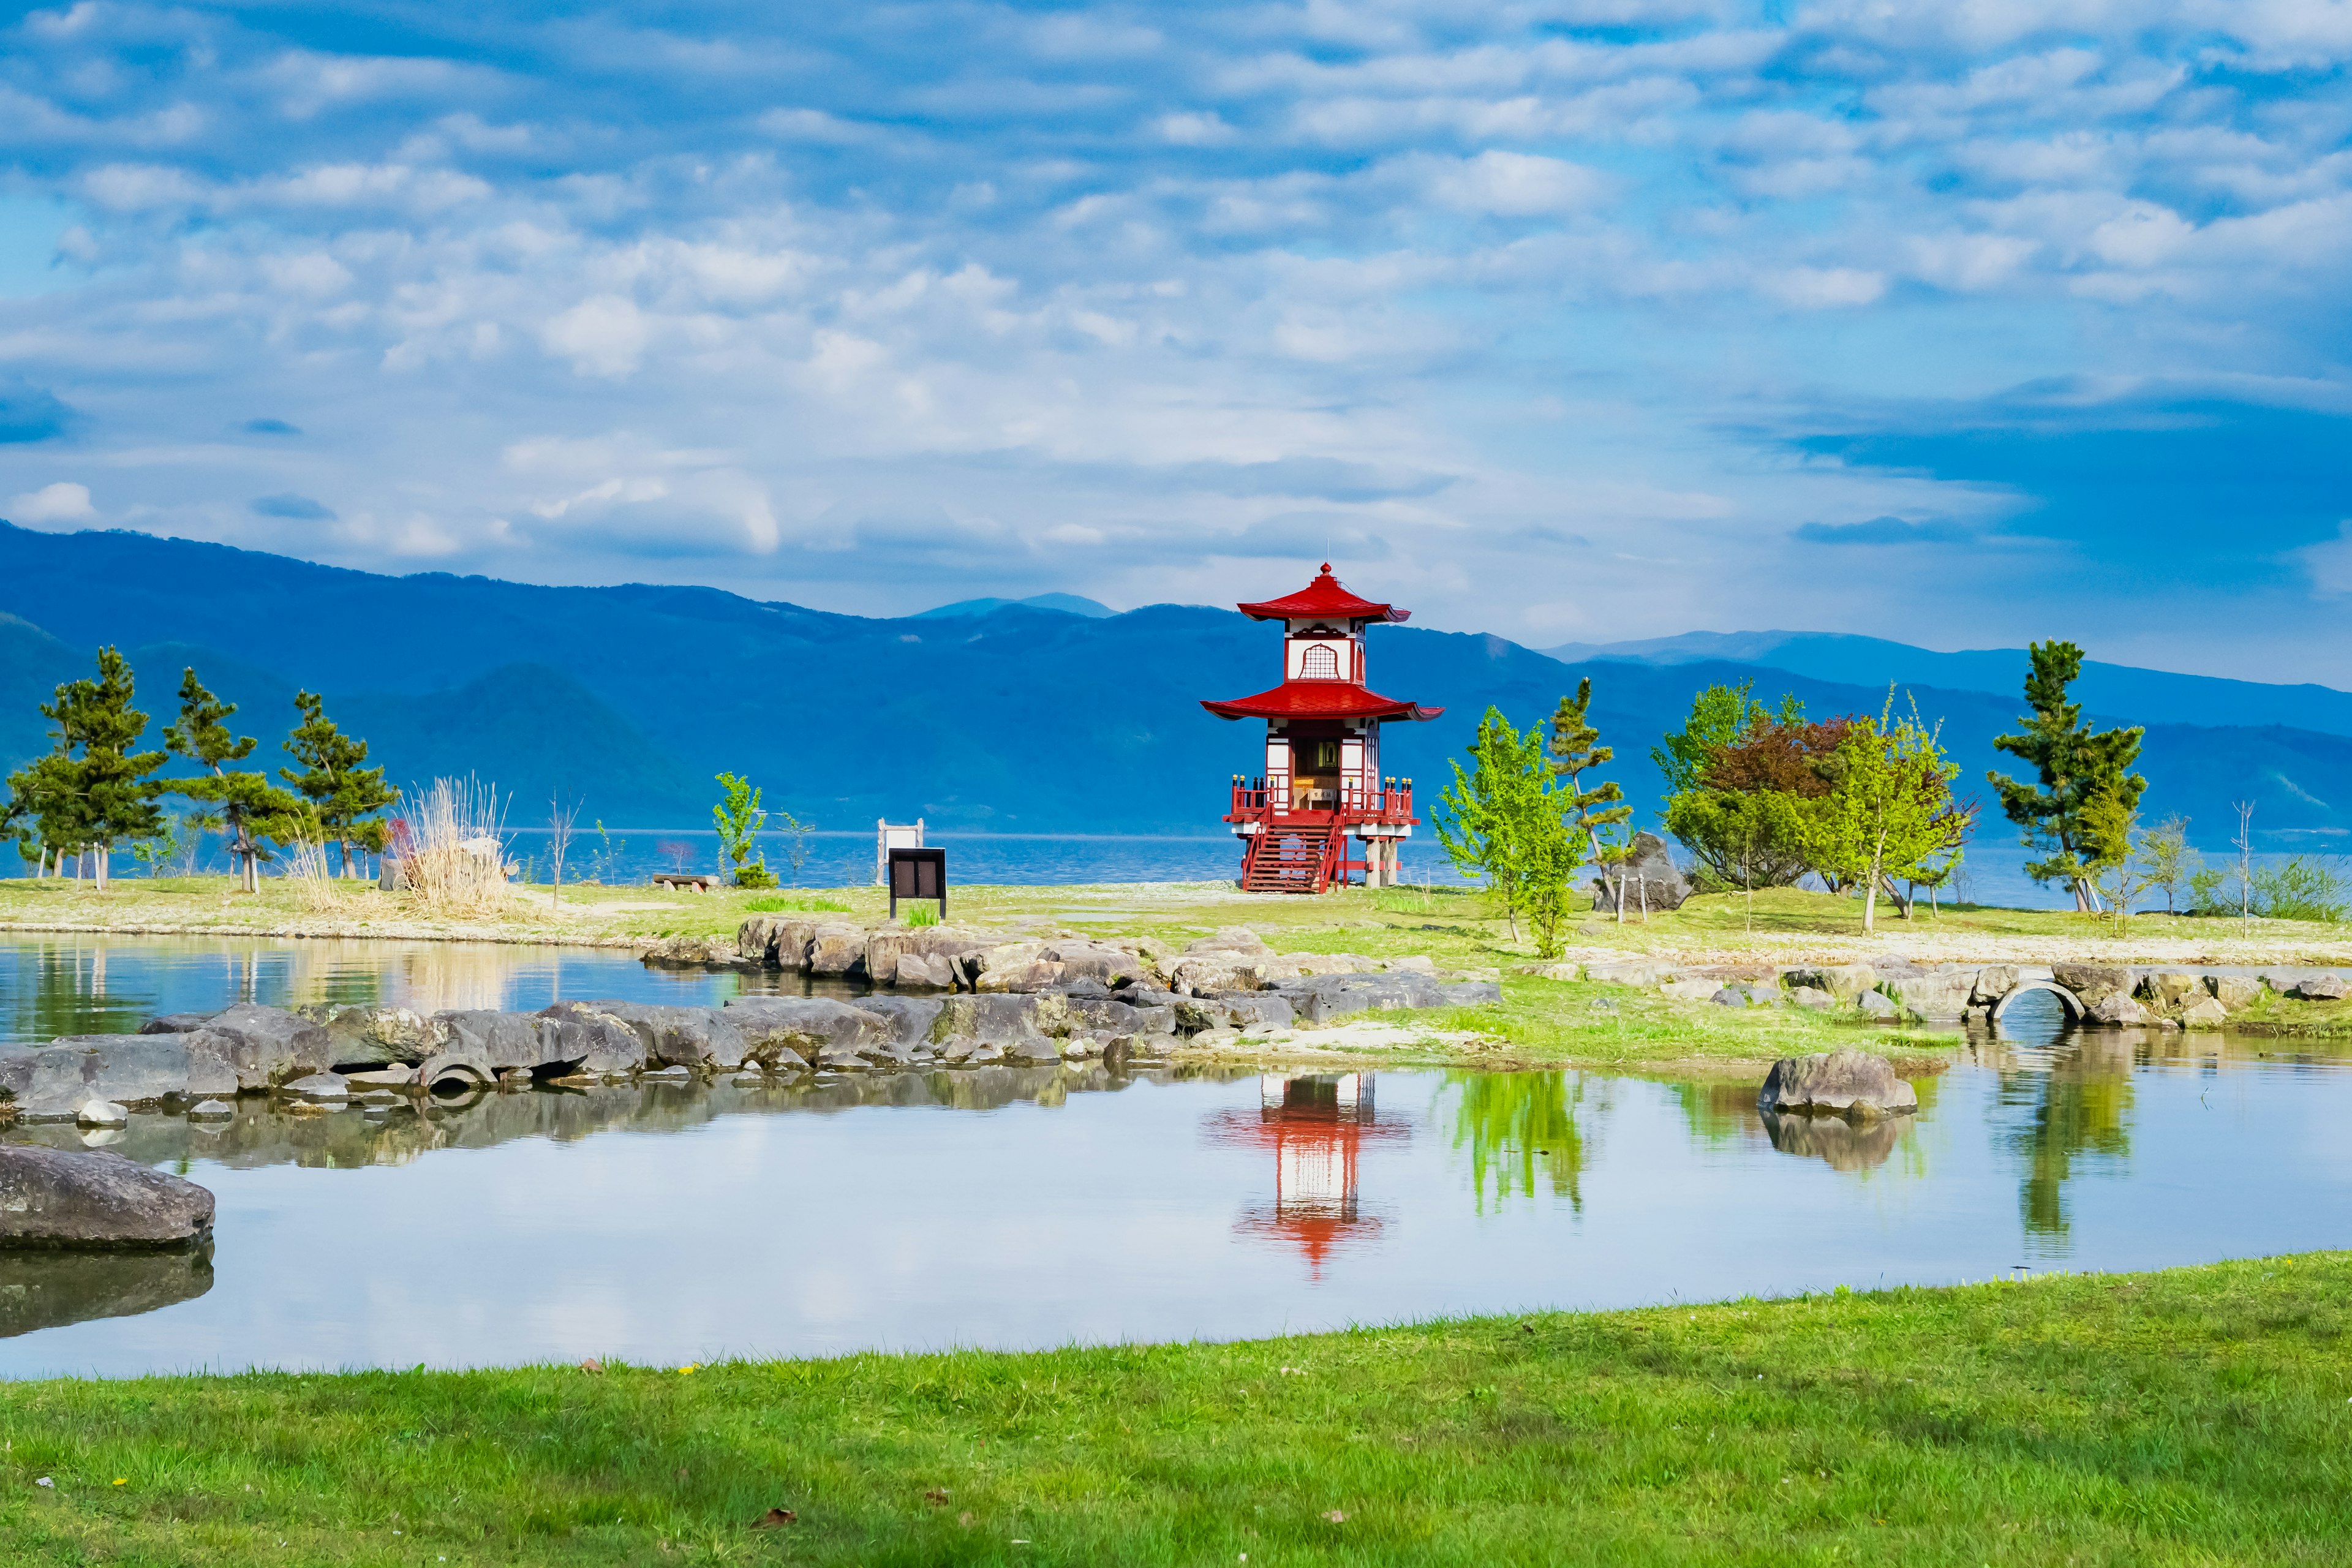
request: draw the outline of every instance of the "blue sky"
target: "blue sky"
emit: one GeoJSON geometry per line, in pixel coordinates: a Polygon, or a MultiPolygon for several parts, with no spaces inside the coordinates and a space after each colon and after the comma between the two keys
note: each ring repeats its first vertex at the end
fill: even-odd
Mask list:
{"type": "Polygon", "coordinates": [[[0,515],[33,528],[130,526],[386,571],[450,570],[548,582],[693,581],[830,608],[883,614],[986,593],[1222,603],[1285,590],[1328,553],[1358,589],[1534,646],[1742,628],[1841,629],[1955,648],[2067,634],[2103,658],[2213,673],[2352,685],[2352,6],[2342,0],[1849,0],[1765,5],[1667,3],[721,5],[146,5],[93,1],[18,14],[0,47],[0,515]]]}

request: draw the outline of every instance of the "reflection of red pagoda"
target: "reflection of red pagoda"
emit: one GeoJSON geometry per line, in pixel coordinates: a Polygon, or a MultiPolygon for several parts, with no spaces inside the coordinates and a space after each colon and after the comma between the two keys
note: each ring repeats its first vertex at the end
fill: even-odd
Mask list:
{"type": "Polygon", "coordinates": [[[1413,828],[1411,779],[1400,783],[1381,772],[1380,734],[1381,721],[1423,721],[1437,718],[1444,710],[1381,696],[1366,686],[1364,631],[1371,624],[1404,622],[1410,612],[1362,599],[1342,587],[1327,563],[1307,587],[1283,598],[1238,605],[1248,617],[1286,624],[1283,683],[1254,697],[1202,702],[1207,710],[1227,720],[1264,720],[1267,725],[1264,774],[1250,782],[1235,775],[1227,821],[1246,844],[1241,879],[1244,890],[1318,893],[1360,871],[1367,886],[1392,885],[1400,879],[1400,844],[1413,828]],[[1345,843],[1351,834],[1362,843],[1362,858],[1348,858],[1345,843]]]}
{"type": "Polygon", "coordinates": [[[1218,1142],[1270,1149],[1275,1156],[1275,1201],[1270,1210],[1257,1205],[1244,1215],[1239,1228],[1292,1241],[1308,1259],[1311,1272],[1319,1279],[1325,1261],[1346,1238],[1377,1231],[1379,1220],[1360,1215],[1358,1158],[1361,1143],[1375,1139],[1403,1139],[1406,1128],[1375,1121],[1372,1075],[1350,1074],[1286,1078],[1270,1075],[1261,1079],[1261,1105],[1255,1118],[1245,1111],[1225,1111],[1210,1119],[1210,1131],[1218,1142]]]}

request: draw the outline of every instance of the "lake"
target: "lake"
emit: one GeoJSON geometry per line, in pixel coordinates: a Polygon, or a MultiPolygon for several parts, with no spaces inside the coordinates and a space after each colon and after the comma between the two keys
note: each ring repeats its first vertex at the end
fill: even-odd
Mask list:
{"type": "MultiPolygon", "coordinates": [[[[1605,1306],[1990,1277],[2021,1268],[2137,1268],[2352,1242],[2352,1076],[2343,1057],[2270,1039],[2074,1032],[2029,999],[1950,1072],[1923,1083],[1921,1113],[1871,1128],[1759,1118],[1751,1084],[1657,1081],[1591,1073],[1404,1070],[1269,1078],[1075,1067],[478,1094],[415,1110],[299,1113],[247,1100],[216,1131],[152,1114],[111,1135],[43,1125],[7,1135],[71,1148],[92,1139],[205,1184],[220,1200],[212,1258],[0,1257],[0,1376],[247,1367],[449,1366],[603,1357],[675,1363],[738,1355],[1247,1336],[1467,1312],[1605,1306]]],[[[130,942],[26,940],[0,945],[0,1012],[20,1040],[249,997],[530,1007],[561,996],[719,1001],[736,977],[650,972],[622,955],[375,943],[130,942]]]]}

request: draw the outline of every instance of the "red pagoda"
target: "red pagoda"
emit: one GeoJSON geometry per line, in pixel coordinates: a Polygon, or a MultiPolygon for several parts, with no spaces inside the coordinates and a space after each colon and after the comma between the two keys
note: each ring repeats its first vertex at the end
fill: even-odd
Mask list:
{"type": "Polygon", "coordinates": [[[1411,612],[1361,599],[1340,585],[1327,563],[1307,588],[1280,599],[1237,605],[1251,619],[1286,623],[1283,682],[1251,698],[1202,703],[1209,711],[1227,720],[1263,719],[1267,726],[1264,775],[1250,781],[1235,774],[1227,822],[1245,843],[1241,884],[1245,891],[1320,892],[1357,873],[1367,886],[1392,885],[1400,878],[1400,842],[1413,831],[1411,781],[1384,777],[1380,771],[1379,729],[1382,721],[1425,721],[1444,710],[1379,696],[1365,686],[1364,629],[1372,623],[1403,623],[1411,612]],[[1363,846],[1360,859],[1347,857],[1347,839],[1352,836],[1363,846]]]}

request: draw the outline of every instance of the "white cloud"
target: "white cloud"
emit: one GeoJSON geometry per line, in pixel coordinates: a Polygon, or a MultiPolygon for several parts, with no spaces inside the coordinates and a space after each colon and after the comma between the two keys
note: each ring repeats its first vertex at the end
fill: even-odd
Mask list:
{"type": "Polygon", "coordinates": [[[1460,210],[1506,216],[1555,216],[1589,207],[1603,195],[1608,182],[1591,169],[1563,160],[1491,149],[1458,163],[1427,165],[1426,183],[1430,195],[1442,205],[1460,210]]]}
{"type": "Polygon", "coordinates": [[[651,325],[635,301],[622,295],[602,294],[589,298],[550,319],[540,333],[549,352],[570,359],[579,374],[623,378],[635,371],[651,338],[651,325]]]}
{"type": "Polygon", "coordinates": [[[97,517],[89,489],[80,483],[59,481],[12,498],[7,504],[7,519],[22,525],[87,521],[97,517]]]}

